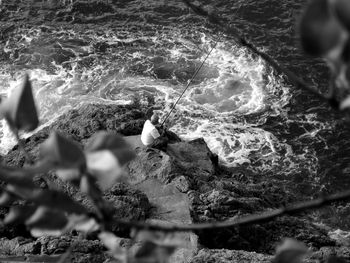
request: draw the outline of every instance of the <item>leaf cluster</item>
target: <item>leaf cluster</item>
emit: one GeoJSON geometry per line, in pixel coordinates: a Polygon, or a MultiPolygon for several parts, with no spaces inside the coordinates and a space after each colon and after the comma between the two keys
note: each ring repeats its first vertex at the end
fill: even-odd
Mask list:
{"type": "MultiPolygon", "coordinates": [[[[125,180],[124,165],[135,157],[135,153],[121,136],[103,131],[95,134],[83,150],[80,145],[65,135],[52,130],[49,137],[40,147],[39,160],[35,163],[22,144],[19,133],[36,130],[40,123],[29,76],[25,75],[23,84],[16,88],[10,97],[0,103],[0,118],[5,119],[18,140],[19,145],[23,151],[30,166],[24,168],[0,166],[0,180],[6,183],[0,195],[0,206],[9,206],[10,210],[3,220],[2,224],[25,224],[33,236],[52,235],[61,235],[74,229],[86,234],[94,231],[113,257],[120,262],[166,262],[181,244],[172,233],[180,230],[207,229],[209,224],[176,228],[156,227],[140,222],[129,223],[124,222],[125,225],[134,226],[132,237],[134,241],[141,242],[138,248],[133,251],[119,247],[119,240],[109,227],[116,209],[103,199],[102,193],[116,182],[125,180]],[[34,176],[50,171],[54,170],[59,178],[77,187],[90,198],[95,207],[96,212],[92,212],[66,194],[58,190],[40,188],[33,181],[34,176]]],[[[350,9],[350,0],[311,0],[300,21],[300,33],[303,49],[311,55],[323,57],[328,62],[333,74],[330,84],[330,98],[342,109],[350,107],[349,85],[350,75],[350,9]]],[[[293,239],[287,239],[276,249],[275,263],[300,263],[309,252],[305,245],[293,239]]],[[[262,215],[253,215],[241,220],[242,224],[248,222],[256,222],[288,212],[297,212],[333,201],[348,198],[348,193],[332,198],[317,200],[284,210],[273,211],[262,215]]],[[[236,222],[223,222],[222,224],[213,222],[209,227],[226,227],[239,224],[236,222]]],[[[330,257],[327,262],[344,262],[340,258],[330,257]]],[[[199,8],[197,12],[205,16],[210,15],[199,8]]],[[[219,24],[219,18],[215,17],[211,22],[219,24]]],[[[193,8],[189,1],[185,1],[193,8]]],[[[242,43],[248,44],[242,39],[242,43]]]]}
{"type": "Polygon", "coordinates": [[[311,0],[303,14],[300,20],[299,30],[302,47],[307,53],[324,58],[328,64],[332,74],[330,81],[328,98],[333,106],[340,109],[345,109],[350,107],[350,48],[350,2],[347,0],[311,0]]]}
{"type": "MultiPolygon", "coordinates": [[[[79,144],[60,133],[52,131],[48,139],[40,145],[39,159],[34,165],[29,154],[25,152],[26,157],[31,160],[31,166],[23,168],[0,166],[0,179],[7,184],[2,190],[0,197],[0,206],[10,206],[9,212],[1,222],[6,225],[15,224],[25,224],[33,236],[37,237],[45,235],[51,235],[58,236],[71,231],[76,230],[86,234],[93,231],[99,233],[98,235],[113,256],[123,262],[163,262],[175,251],[175,246],[165,245],[148,235],[145,242],[132,254],[119,247],[116,236],[111,231],[109,226],[115,212],[113,207],[102,198],[103,191],[112,186],[115,182],[124,180],[124,165],[135,157],[135,153],[120,135],[110,133],[103,131],[96,133],[83,150],[79,144]],[[34,176],[50,171],[55,170],[56,175],[65,181],[77,187],[90,198],[94,205],[96,212],[92,212],[63,192],[51,189],[43,189],[37,186],[33,181],[34,176]]],[[[27,74],[22,84],[14,90],[10,97],[0,104],[0,116],[6,120],[20,142],[19,131],[32,131],[38,127],[39,121],[32,90],[32,85],[27,74]]],[[[22,144],[22,150],[25,150],[22,144]]]]}

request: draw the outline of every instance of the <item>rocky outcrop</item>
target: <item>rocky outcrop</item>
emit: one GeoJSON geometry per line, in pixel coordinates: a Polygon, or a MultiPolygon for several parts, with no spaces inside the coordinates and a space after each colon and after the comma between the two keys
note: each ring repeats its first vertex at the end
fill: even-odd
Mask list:
{"type": "MultiPolygon", "coordinates": [[[[250,252],[242,250],[215,249],[201,249],[196,256],[192,258],[191,263],[251,263],[255,262],[264,263],[268,263],[273,260],[273,256],[254,252],[250,252]]],[[[310,263],[328,262],[327,260],[332,257],[344,260],[345,261],[339,261],[335,260],[329,262],[349,262],[350,258],[350,249],[347,247],[323,247],[319,250],[314,252],[311,251],[305,255],[305,259],[301,262],[310,263]]]]}
{"type": "MultiPolygon", "coordinates": [[[[147,195],[153,207],[153,211],[148,220],[161,224],[167,223],[174,224],[192,224],[192,219],[190,213],[190,206],[188,196],[177,189],[176,185],[172,183],[168,184],[164,184],[156,179],[148,179],[136,185],[136,187],[147,195]]],[[[174,263],[189,262],[197,251],[198,242],[198,238],[194,233],[188,232],[190,233],[177,233],[174,237],[177,241],[181,243],[181,247],[177,249],[170,259],[169,263],[174,263]]]]}
{"type": "Polygon", "coordinates": [[[344,260],[344,262],[350,262],[350,248],[347,246],[344,246],[340,247],[323,247],[319,250],[313,253],[309,256],[310,260],[313,260],[319,262],[325,262],[326,259],[330,257],[335,257],[340,258],[344,260]]]}
{"type": "Polygon", "coordinates": [[[191,263],[247,263],[254,262],[267,263],[271,262],[272,257],[267,255],[255,253],[256,252],[249,252],[241,250],[233,250],[219,249],[221,250],[215,249],[201,249],[197,255],[192,259],[191,263]]]}
{"type": "MultiPolygon", "coordinates": [[[[116,212],[113,218],[118,219],[126,219],[132,221],[142,221],[147,219],[150,212],[151,205],[146,194],[141,191],[137,189],[132,188],[132,186],[122,183],[116,183],[113,187],[104,194],[104,199],[108,201],[116,210],[116,212]]],[[[130,230],[122,228],[116,224],[112,225],[112,230],[120,236],[129,236],[130,230]]]]}
{"type": "Polygon", "coordinates": [[[41,246],[40,243],[34,242],[30,239],[26,239],[22,237],[18,237],[11,239],[5,238],[1,238],[0,241],[1,247],[1,251],[0,255],[12,255],[21,256],[27,254],[39,254],[41,250],[41,246]]]}
{"type": "Polygon", "coordinates": [[[59,237],[43,237],[34,241],[26,239],[15,238],[10,240],[4,238],[0,239],[1,248],[0,257],[0,262],[57,262],[60,258],[61,254],[70,248],[71,249],[71,253],[69,257],[73,263],[84,262],[104,262],[108,257],[102,244],[96,240],[81,240],[77,237],[65,236],[59,237]]]}
{"type": "Polygon", "coordinates": [[[177,142],[169,144],[165,152],[150,148],[144,148],[140,149],[135,160],[131,161],[128,165],[130,176],[132,180],[141,181],[151,178],[156,178],[164,183],[168,183],[174,180],[178,183],[180,189],[184,190],[189,189],[188,185],[192,183],[197,185],[200,182],[207,182],[213,178],[215,171],[216,164],[215,161],[215,155],[211,153],[204,140],[202,138],[188,142],[177,142]]]}
{"type": "MultiPolygon", "coordinates": [[[[281,182],[271,178],[268,183],[243,171],[236,171],[218,166],[217,157],[211,153],[203,139],[188,141],[173,140],[165,151],[143,147],[137,136],[124,137],[137,152],[137,157],[127,165],[130,179],[128,184],[117,183],[104,193],[104,198],[116,207],[118,212],[114,217],[132,220],[151,220],[162,223],[188,224],[194,222],[206,222],[221,221],[280,207],[298,199],[281,186],[281,182]]],[[[175,262],[199,262],[266,262],[271,258],[265,254],[274,254],[276,245],[285,237],[295,238],[305,243],[316,252],[310,262],[315,258],[325,258],[327,253],[347,257],[347,250],[340,246],[335,250],[337,244],[327,235],[327,231],[306,217],[300,216],[284,216],[269,222],[253,225],[183,234],[178,237],[185,246],[177,251],[171,260],[175,262]],[[197,255],[198,244],[205,247],[197,255]]],[[[39,144],[47,138],[50,130],[55,129],[69,135],[83,146],[96,131],[103,130],[129,135],[140,134],[148,109],[133,106],[97,105],[86,105],[79,109],[73,110],[60,117],[49,127],[43,129],[25,140],[25,148],[37,159],[39,144]]],[[[59,254],[74,244],[81,244],[80,248],[74,248],[73,262],[103,262],[106,258],[103,246],[92,236],[90,240],[84,239],[78,242],[73,235],[57,238],[28,239],[28,231],[20,232],[18,225],[11,228],[0,228],[3,237],[0,241],[0,246],[8,248],[6,253],[2,252],[4,256],[20,256],[27,254],[39,256],[59,254]],[[24,238],[16,237],[23,234],[24,238]]],[[[42,187],[56,188],[60,189],[93,210],[89,200],[72,186],[59,180],[53,173],[46,175],[42,187]]],[[[17,146],[2,160],[5,165],[20,166],[24,164],[24,158],[17,146]]],[[[112,229],[120,236],[121,245],[132,248],[136,246],[129,238],[129,230],[115,225],[112,229]]],[[[0,215],[4,215],[8,210],[3,209],[0,215]]]]}
{"type": "Polygon", "coordinates": [[[131,161],[128,165],[129,172],[131,181],[135,184],[151,178],[156,178],[165,183],[170,182],[173,176],[175,176],[171,173],[175,170],[172,164],[170,156],[163,152],[156,149],[148,148],[143,148],[138,153],[137,158],[131,161]]]}
{"type": "MultiPolygon", "coordinates": [[[[146,118],[146,109],[135,108],[133,105],[120,106],[112,105],[107,105],[89,104],[76,109],[74,109],[60,116],[52,125],[44,128],[25,140],[25,149],[33,156],[37,159],[40,144],[48,138],[50,131],[56,130],[71,137],[74,140],[84,145],[91,136],[98,131],[103,130],[127,135],[140,134],[142,130],[143,124],[146,118]]],[[[24,162],[24,156],[17,145],[3,158],[2,164],[3,163],[10,166],[23,166],[24,162]]]]}
{"type": "MultiPolygon", "coordinates": [[[[270,186],[267,191],[263,184],[241,183],[228,178],[216,178],[213,182],[209,182],[205,187],[191,190],[189,194],[192,206],[192,216],[196,222],[203,222],[222,221],[250,214],[258,213],[272,208],[276,208],[285,203],[290,199],[278,185],[270,186]]],[[[239,227],[240,228],[227,228],[218,230],[198,232],[200,243],[211,248],[223,248],[252,251],[263,253],[274,253],[276,245],[280,242],[282,237],[292,237],[304,242],[310,247],[319,248],[323,246],[332,246],[336,244],[328,235],[328,231],[308,219],[300,217],[289,216],[285,216],[265,223],[239,227]]]]}
{"type": "MultiPolygon", "coordinates": [[[[278,207],[282,204],[294,201],[292,196],[286,195],[284,190],[278,184],[261,182],[245,182],[246,178],[241,178],[241,182],[233,177],[226,176],[217,172],[215,160],[203,139],[186,142],[178,142],[169,144],[166,152],[147,148],[138,148],[138,154],[136,159],[130,162],[128,166],[133,184],[142,184],[153,179],[158,180],[164,184],[172,184],[180,191],[188,194],[192,219],[196,222],[204,222],[221,221],[278,207]]],[[[285,216],[266,223],[232,228],[198,231],[199,241],[202,245],[211,248],[226,248],[236,250],[242,250],[273,254],[276,246],[283,237],[293,237],[316,249],[326,246],[334,246],[335,242],[327,236],[327,231],[308,220],[300,217],[285,216]]]]}

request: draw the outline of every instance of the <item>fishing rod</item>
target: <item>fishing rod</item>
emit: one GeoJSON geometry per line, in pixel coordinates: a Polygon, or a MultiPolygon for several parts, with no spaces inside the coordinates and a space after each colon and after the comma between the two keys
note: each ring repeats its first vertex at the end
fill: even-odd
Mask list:
{"type": "Polygon", "coordinates": [[[169,112],[166,116],[161,125],[162,128],[164,124],[169,117],[171,113],[172,112],[179,101],[189,87],[192,82],[200,70],[203,66],[205,62],[212,52],[216,47],[219,41],[219,39],[218,38],[215,42],[214,46],[211,49],[205,58],[202,62],[201,64],[193,75],[191,79],[188,82],[185,88],[175,103],[172,107],[169,112]]]}

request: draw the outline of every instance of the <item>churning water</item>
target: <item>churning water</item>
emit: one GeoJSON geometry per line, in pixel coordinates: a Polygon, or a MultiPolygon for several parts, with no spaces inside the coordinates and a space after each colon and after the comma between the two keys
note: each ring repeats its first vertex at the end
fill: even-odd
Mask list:
{"type": "MultiPolygon", "coordinates": [[[[64,112],[86,103],[129,104],[135,97],[154,96],[163,110],[169,110],[212,47],[216,45],[202,68],[170,117],[169,127],[183,138],[189,139],[203,137],[211,150],[219,155],[221,163],[234,167],[244,168],[258,175],[275,175],[308,187],[299,187],[309,194],[316,189],[331,189],[344,188],[348,179],[339,179],[348,168],[346,163],[339,159],[342,154],[334,155],[337,151],[350,152],[347,141],[338,143],[345,135],[334,142],[335,129],[342,118],[335,118],[328,107],[306,92],[297,90],[263,60],[235,42],[231,37],[209,27],[205,20],[194,15],[181,1],[169,0],[165,1],[114,1],[114,11],[105,11],[102,15],[111,17],[104,20],[92,10],[80,16],[77,10],[65,8],[66,13],[72,13],[69,21],[60,20],[57,12],[52,18],[58,22],[42,22],[35,16],[27,18],[33,23],[18,22],[18,27],[2,41],[0,67],[0,95],[6,97],[20,83],[23,72],[29,72],[32,82],[42,125],[47,125],[64,112]]],[[[295,23],[305,1],[273,1],[201,1],[206,3],[205,7],[213,10],[224,17],[231,25],[237,27],[258,47],[272,56],[281,64],[303,76],[311,83],[325,84],[329,75],[320,61],[305,57],[298,47],[295,23]]],[[[0,150],[3,154],[13,146],[14,141],[5,123],[2,123],[0,150]]],[[[20,21],[18,9],[6,10],[4,5],[2,12],[20,21]]]]}

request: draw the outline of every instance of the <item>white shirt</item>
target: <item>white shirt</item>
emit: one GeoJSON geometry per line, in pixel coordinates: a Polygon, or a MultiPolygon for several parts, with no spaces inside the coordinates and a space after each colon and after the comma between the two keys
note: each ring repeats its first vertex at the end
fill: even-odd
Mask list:
{"type": "Polygon", "coordinates": [[[144,124],[141,136],[141,140],[144,145],[147,146],[153,143],[153,142],[156,138],[160,137],[160,135],[158,131],[154,125],[152,124],[150,120],[146,120],[146,121],[144,124]]]}

